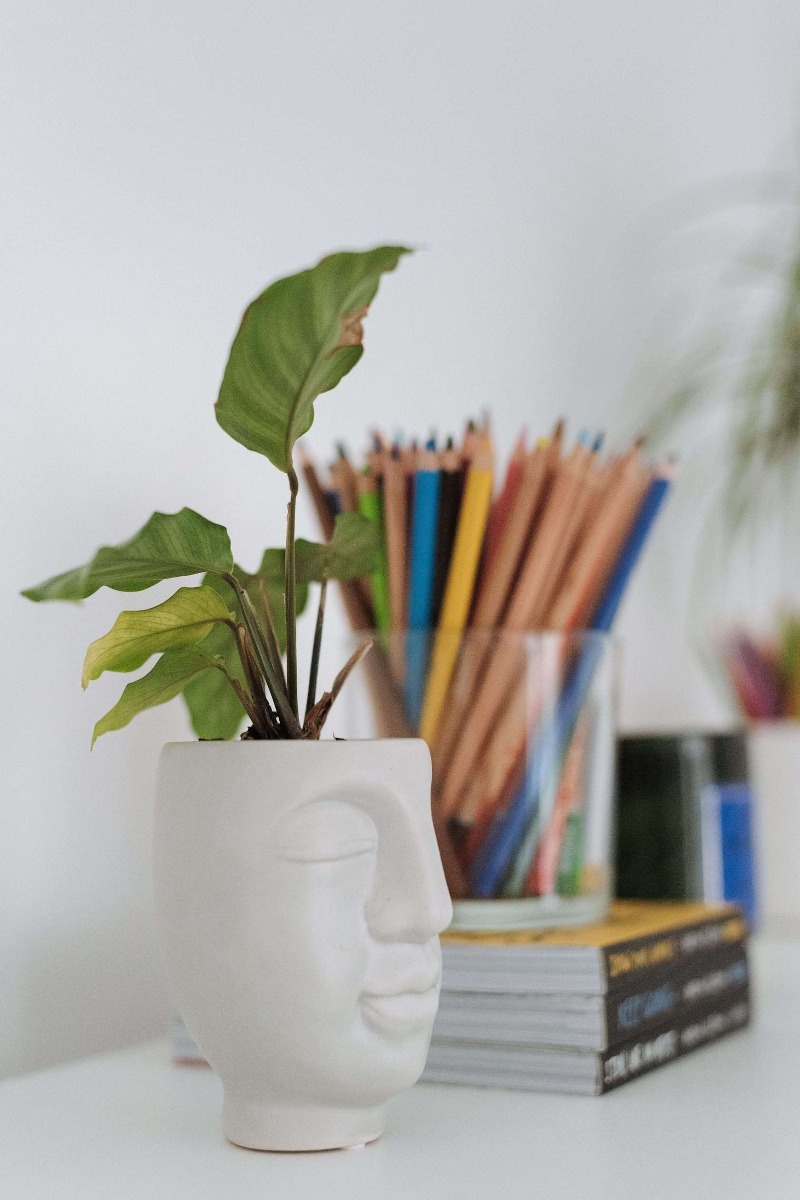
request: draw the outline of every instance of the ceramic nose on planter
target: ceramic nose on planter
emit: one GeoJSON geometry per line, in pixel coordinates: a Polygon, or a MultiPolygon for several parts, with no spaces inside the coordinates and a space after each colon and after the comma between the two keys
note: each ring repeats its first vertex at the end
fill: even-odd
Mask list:
{"type": "Polygon", "coordinates": [[[424,943],[437,936],[452,920],[452,905],[444,877],[436,838],[430,836],[430,795],[414,788],[405,794],[390,786],[382,796],[379,791],[364,797],[364,811],[372,811],[378,834],[378,849],[374,882],[366,910],[369,929],[376,939],[388,942],[424,943]]]}
{"type": "Polygon", "coordinates": [[[230,1140],[252,1148],[290,1150],[331,1148],[371,1141],[383,1131],[385,1100],[415,1082],[424,1066],[438,998],[441,964],[437,934],[450,922],[451,908],[430,816],[430,759],[426,745],[417,739],[367,742],[261,742],[173,744],[164,748],[160,765],[155,828],[156,899],[166,964],[180,1011],[224,1085],[223,1127],[230,1140]]]}

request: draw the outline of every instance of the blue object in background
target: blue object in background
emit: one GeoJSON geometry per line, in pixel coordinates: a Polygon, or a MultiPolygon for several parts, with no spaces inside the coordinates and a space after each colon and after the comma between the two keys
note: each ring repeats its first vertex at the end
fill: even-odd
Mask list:
{"type": "Polygon", "coordinates": [[[618,770],[616,878],[617,896],[624,899],[703,900],[708,903],[731,902],[738,904],[752,930],[759,920],[759,879],[755,840],[755,795],[750,783],[746,731],[740,728],[723,732],[698,730],[675,734],[626,736],[619,739],[618,770]]]}
{"type": "Polygon", "coordinates": [[[702,838],[704,897],[707,901],[724,900],[739,904],[751,928],[755,927],[758,918],[755,861],[753,795],[752,787],[744,781],[707,784],[704,789],[703,798],[702,838]]]}

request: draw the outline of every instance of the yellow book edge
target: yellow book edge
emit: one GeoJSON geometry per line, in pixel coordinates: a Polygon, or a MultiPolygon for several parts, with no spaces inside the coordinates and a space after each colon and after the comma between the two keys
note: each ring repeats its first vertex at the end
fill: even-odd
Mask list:
{"type": "Polygon", "coordinates": [[[508,947],[521,946],[566,947],[570,946],[603,948],[716,919],[730,918],[722,932],[723,941],[736,941],[747,935],[747,925],[735,904],[708,904],[697,901],[676,902],[668,901],[620,901],[614,902],[608,919],[594,924],[571,928],[494,931],[445,931],[441,936],[442,943],[449,945],[466,945],[508,947]]]}

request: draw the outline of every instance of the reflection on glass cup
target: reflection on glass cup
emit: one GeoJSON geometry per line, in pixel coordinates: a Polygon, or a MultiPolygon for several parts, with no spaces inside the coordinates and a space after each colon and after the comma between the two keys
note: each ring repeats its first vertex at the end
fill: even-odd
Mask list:
{"type": "Polygon", "coordinates": [[[609,635],[593,632],[527,634],[473,629],[458,634],[425,630],[350,635],[345,651],[371,636],[373,647],[344,689],[333,733],[352,738],[425,736],[432,753],[434,819],[455,909],[454,928],[576,924],[603,919],[611,897],[611,836],[615,746],[615,651],[609,635]]]}

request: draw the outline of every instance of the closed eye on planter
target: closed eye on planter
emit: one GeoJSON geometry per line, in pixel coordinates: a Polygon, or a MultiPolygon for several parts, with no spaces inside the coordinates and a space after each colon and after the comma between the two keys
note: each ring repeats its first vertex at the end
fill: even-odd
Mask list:
{"type": "Polygon", "coordinates": [[[330,799],[312,802],[294,811],[281,826],[278,834],[275,852],[277,857],[289,861],[317,863],[349,858],[376,852],[378,844],[377,830],[371,818],[360,809],[343,801],[330,799]]]}

